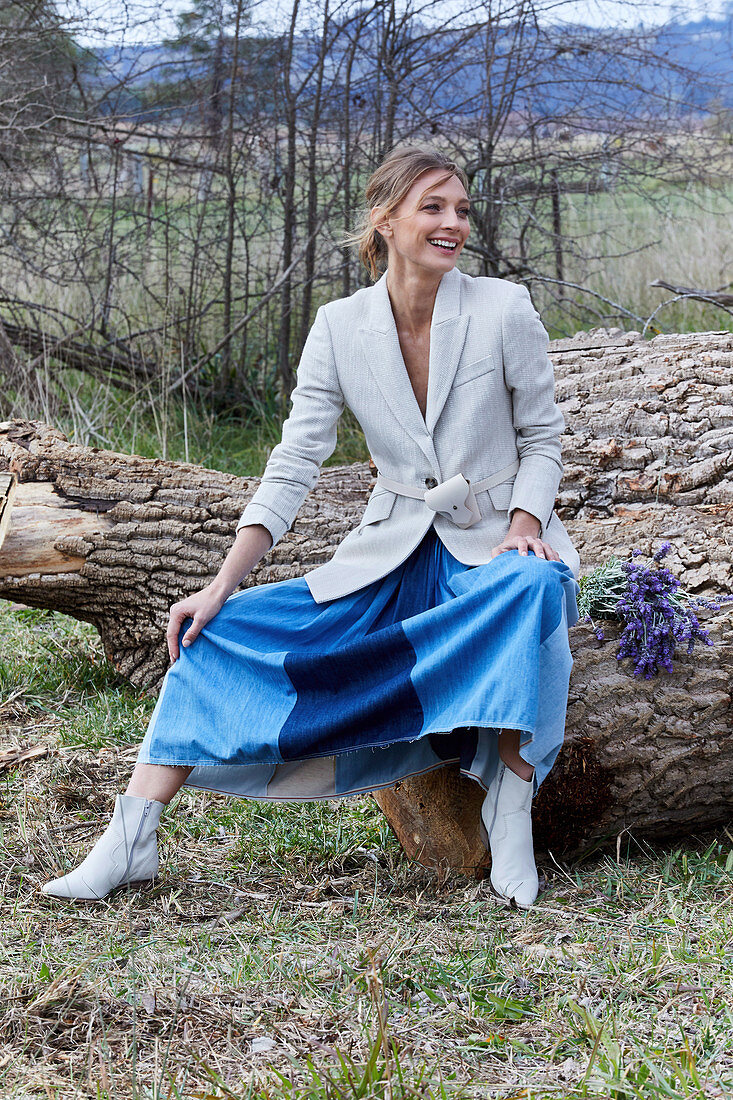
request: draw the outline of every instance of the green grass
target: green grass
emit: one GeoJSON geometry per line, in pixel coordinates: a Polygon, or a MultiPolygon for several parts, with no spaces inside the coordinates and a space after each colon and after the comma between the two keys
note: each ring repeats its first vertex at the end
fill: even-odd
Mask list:
{"type": "Polygon", "coordinates": [[[92,629],[63,617],[0,604],[0,718],[3,746],[41,744],[49,754],[0,773],[0,991],[0,1095],[9,1100],[32,1097],[324,1100],[435,1098],[724,1098],[733,1091],[733,1001],[733,837],[726,831],[669,848],[625,840],[621,850],[565,865],[539,857],[548,886],[528,914],[503,908],[483,884],[454,876],[443,880],[406,860],[371,797],[298,805],[238,800],[191,790],[180,794],[161,827],[162,876],[152,888],[95,907],[66,905],[41,897],[37,885],[78,861],[105,825],[115,792],[124,785],[153,706],[108,669],[92,629]]]}
{"type": "MultiPolygon", "coordinates": [[[[70,373],[68,377],[72,382],[84,415],[73,409],[57,409],[52,416],[26,402],[16,411],[18,416],[44,419],[66,434],[74,442],[147,457],[190,463],[243,476],[260,475],[271,451],[281,438],[282,414],[274,399],[264,418],[254,414],[247,418],[234,413],[217,413],[204,406],[189,404],[185,409],[178,398],[165,402],[162,395],[149,395],[145,398],[122,394],[109,387],[101,387],[80,375],[70,373]]],[[[324,462],[324,467],[366,461],[368,453],[361,428],[348,408],[339,420],[337,444],[333,454],[324,462]]]]}

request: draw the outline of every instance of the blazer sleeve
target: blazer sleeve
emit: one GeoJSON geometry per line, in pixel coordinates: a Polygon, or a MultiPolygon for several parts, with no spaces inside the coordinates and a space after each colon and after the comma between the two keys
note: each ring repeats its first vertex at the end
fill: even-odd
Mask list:
{"type": "Polygon", "coordinates": [[[502,321],[503,351],[505,378],[512,397],[513,423],[517,436],[520,466],[515,479],[509,507],[509,517],[519,507],[540,519],[540,538],[544,533],[551,517],[563,470],[560,437],[565,425],[564,418],[554,399],[554,372],[548,353],[549,337],[525,287],[515,284],[503,310],[502,321]]]}
{"type": "Polygon", "coordinates": [[[261,524],[271,533],[273,547],[291,526],[308,493],[317,483],[322,463],[331,455],[336,445],[338,421],[345,404],[336,370],[331,335],[324,307],[320,307],[306,341],[298,368],[296,386],[291,394],[292,408],[283,426],[281,441],[272,449],[259,486],[242,514],[236,530],[248,525],[261,524]]]}

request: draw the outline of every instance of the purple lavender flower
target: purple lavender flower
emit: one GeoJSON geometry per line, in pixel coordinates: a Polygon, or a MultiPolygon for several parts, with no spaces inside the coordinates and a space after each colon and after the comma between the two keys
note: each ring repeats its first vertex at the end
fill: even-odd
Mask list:
{"type": "Polygon", "coordinates": [[[662,669],[673,672],[673,657],[678,649],[691,655],[697,641],[708,646],[713,644],[708,631],[701,627],[696,612],[702,609],[718,610],[722,604],[733,600],[733,595],[723,596],[714,601],[699,596],[693,597],[684,591],[679,580],[662,562],[671,549],[671,542],[664,542],[646,565],[639,561],[643,551],[633,549],[629,560],[622,562],[615,558],[582,579],[579,607],[584,618],[592,624],[598,641],[604,640],[603,631],[595,625],[593,618],[619,618],[623,624],[617,655],[617,661],[632,660],[634,675],[651,679],[662,669]]]}

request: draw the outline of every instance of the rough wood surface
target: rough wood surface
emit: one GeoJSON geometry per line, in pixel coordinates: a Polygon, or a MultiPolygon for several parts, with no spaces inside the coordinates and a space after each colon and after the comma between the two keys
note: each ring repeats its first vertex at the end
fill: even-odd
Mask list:
{"type": "Polygon", "coordinates": [[[0,473],[0,548],[1,548],[10,525],[11,510],[13,506],[17,482],[15,474],[5,473],[0,473]]]}
{"type": "MultiPolygon", "coordinates": [[[[566,418],[565,475],[557,507],[579,549],[585,573],[614,552],[623,556],[633,547],[652,552],[665,539],[672,541],[671,568],[684,571],[685,586],[702,594],[733,591],[730,532],[733,515],[733,333],[662,336],[648,342],[633,333],[599,330],[552,344],[558,399],[566,418]]],[[[79,447],[45,425],[15,421],[0,426],[0,467],[19,476],[12,527],[0,555],[0,596],[36,606],[53,607],[96,624],[111,660],[134,684],[156,686],[167,665],[163,634],[169,603],[207,582],[230,546],[233,527],[258,481],[196,467],[79,447]]],[[[566,745],[538,796],[534,816],[537,841],[562,854],[629,831],[658,838],[728,822],[733,810],[733,747],[730,692],[733,616],[730,609],[713,614],[707,623],[717,644],[679,662],[677,673],[639,682],[617,664],[613,640],[601,646],[585,623],[572,628],[571,641],[575,662],[571,684],[566,745]]],[[[478,827],[479,788],[448,767],[376,796],[408,853],[433,865],[445,864],[481,873],[487,858],[478,827]]],[[[255,585],[298,575],[327,559],[361,513],[372,483],[367,464],[327,469],[286,536],[246,582],[255,585]]]]}

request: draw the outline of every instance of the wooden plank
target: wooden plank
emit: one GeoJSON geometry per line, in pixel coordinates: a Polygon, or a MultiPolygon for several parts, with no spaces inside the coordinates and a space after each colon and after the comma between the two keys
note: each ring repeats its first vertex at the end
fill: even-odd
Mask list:
{"type": "Polygon", "coordinates": [[[17,478],[15,474],[4,472],[0,472],[0,548],[10,527],[10,522],[13,500],[16,490],[17,478]]]}

